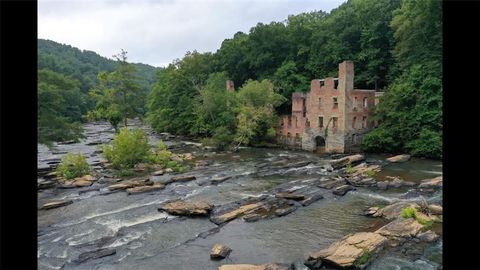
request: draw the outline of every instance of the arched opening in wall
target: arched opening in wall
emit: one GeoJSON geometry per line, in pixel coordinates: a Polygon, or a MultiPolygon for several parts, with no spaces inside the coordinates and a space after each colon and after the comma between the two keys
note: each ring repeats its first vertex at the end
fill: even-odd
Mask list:
{"type": "Polygon", "coordinates": [[[325,139],[321,136],[316,136],[315,139],[315,152],[320,153],[326,152],[325,151],[325,139]]]}
{"type": "Polygon", "coordinates": [[[292,140],[292,137],[290,132],[287,133],[287,137],[286,144],[289,145],[290,145],[292,140]]]}

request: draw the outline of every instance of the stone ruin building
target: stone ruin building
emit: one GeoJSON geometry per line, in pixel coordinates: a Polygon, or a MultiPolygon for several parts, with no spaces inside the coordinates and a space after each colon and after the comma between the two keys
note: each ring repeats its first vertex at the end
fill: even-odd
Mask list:
{"type": "Polygon", "coordinates": [[[345,61],[339,64],[338,78],[315,79],[311,81],[310,93],[296,92],[292,94],[292,113],[282,117],[280,125],[277,129],[277,142],[294,148],[323,153],[347,153],[360,151],[360,145],[364,134],[371,130],[375,125],[371,120],[373,109],[383,92],[376,92],[376,90],[354,89],[354,66],[352,61],[345,61]]]}

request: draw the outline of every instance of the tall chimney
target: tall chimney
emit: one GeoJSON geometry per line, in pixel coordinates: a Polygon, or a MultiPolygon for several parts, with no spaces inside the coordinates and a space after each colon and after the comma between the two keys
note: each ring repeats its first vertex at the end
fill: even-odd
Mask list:
{"type": "Polygon", "coordinates": [[[228,92],[234,92],[234,82],[231,80],[227,80],[226,83],[226,88],[228,92]]]}
{"type": "Polygon", "coordinates": [[[353,62],[349,60],[345,60],[345,61],[339,64],[339,70],[338,74],[339,82],[339,89],[346,91],[349,91],[354,89],[354,84],[353,86],[354,80],[354,66],[353,62]]]}

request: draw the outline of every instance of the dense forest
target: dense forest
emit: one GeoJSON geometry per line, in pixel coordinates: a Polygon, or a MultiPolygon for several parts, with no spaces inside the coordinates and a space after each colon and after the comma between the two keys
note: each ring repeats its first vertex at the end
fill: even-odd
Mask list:
{"type": "MultiPolygon", "coordinates": [[[[381,125],[366,136],[363,147],[366,152],[407,152],[419,156],[442,158],[442,2],[433,0],[350,0],[330,12],[316,11],[289,16],[284,22],[259,23],[247,33],[238,32],[231,38],[224,40],[217,51],[212,53],[187,52],[183,58],[176,60],[166,68],[158,69],[155,79],[146,75],[143,86],[154,81],[146,99],[146,118],[155,130],[200,137],[220,147],[247,145],[259,145],[272,139],[277,114],[288,113],[291,105],[291,93],[297,91],[308,91],[311,79],[337,75],[338,63],[348,59],[355,63],[355,87],[381,90],[386,92],[376,110],[376,117],[381,125]],[[225,91],[225,79],[233,80],[237,89],[233,94],[225,91]]],[[[57,81],[65,85],[64,80],[70,81],[69,92],[76,93],[80,90],[85,100],[75,99],[79,103],[70,104],[80,113],[68,116],[60,103],[50,112],[39,104],[39,122],[41,122],[40,111],[46,116],[57,115],[58,119],[76,120],[87,111],[98,107],[99,103],[85,94],[98,85],[97,75],[102,71],[113,72],[122,66],[103,58],[95,58],[93,52],[81,52],[68,46],[54,48],[52,44],[39,45],[39,74],[45,68],[62,75],[57,81]],[[89,59],[98,59],[92,67],[89,59]]],[[[67,89],[56,85],[49,80],[42,84],[43,89],[53,89],[40,98],[42,80],[39,80],[39,103],[44,100],[48,102],[48,95],[64,95],[63,100],[69,100],[62,91],[67,89]]],[[[137,70],[147,75],[149,70],[140,68],[137,63],[137,70]]]]}

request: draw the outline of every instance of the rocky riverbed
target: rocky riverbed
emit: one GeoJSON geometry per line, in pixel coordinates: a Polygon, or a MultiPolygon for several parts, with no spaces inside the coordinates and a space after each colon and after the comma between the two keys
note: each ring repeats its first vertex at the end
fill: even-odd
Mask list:
{"type": "Polygon", "coordinates": [[[57,144],[52,150],[39,144],[38,163],[39,170],[38,215],[38,257],[39,269],[276,269],[313,269],[321,267],[336,269],[335,258],[345,261],[368,261],[363,267],[370,269],[442,269],[441,223],[437,222],[428,230],[424,230],[411,219],[403,219],[398,213],[405,206],[418,206],[420,216],[423,208],[431,209],[426,215],[441,216],[442,194],[441,180],[442,163],[437,161],[402,157],[386,160],[392,156],[369,155],[345,161],[345,155],[322,156],[304,152],[276,149],[262,149],[244,148],[236,152],[218,152],[201,144],[166,134],[158,134],[134,121],[132,127],[139,126],[148,132],[153,147],[160,139],[190,167],[188,172],[181,174],[157,170],[151,172],[139,167],[137,176],[121,178],[113,176],[106,167],[98,145],[107,143],[113,138],[113,130],[105,123],[90,123],[85,125],[86,139],[78,143],[57,144]],[[50,172],[67,152],[82,152],[95,170],[92,177],[78,180],[79,186],[65,188],[65,183],[58,183],[50,172]],[[225,245],[225,259],[211,259],[211,251],[215,245],[225,245]],[[353,252],[346,254],[335,252],[342,245],[353,252]],[[363,256],[367,247],[369,256],[363,256]]]}

